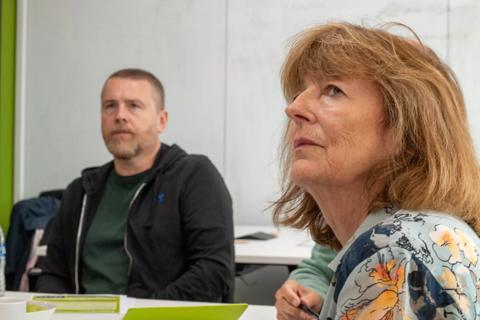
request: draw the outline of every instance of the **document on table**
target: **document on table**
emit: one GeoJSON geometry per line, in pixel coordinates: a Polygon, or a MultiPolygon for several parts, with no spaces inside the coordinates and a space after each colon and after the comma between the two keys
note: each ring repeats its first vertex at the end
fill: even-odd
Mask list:
{"type": "Polygon", "coordinates": [[[159,307],[129,308],[123,319],[124,320],[193,320],[191,319],[200,320],[238,320],[248,306],[247,304],[222,304],[218,305],[196,306],[159,307]]]}

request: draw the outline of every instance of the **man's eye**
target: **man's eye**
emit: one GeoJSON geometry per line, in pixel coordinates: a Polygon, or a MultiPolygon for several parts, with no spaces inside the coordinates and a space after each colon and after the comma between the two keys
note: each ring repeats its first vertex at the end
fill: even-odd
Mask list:
{"type": "Polygon", "coordinates": [[[338,87],[334,85],[328,85],[326,88],[326,94],[329,96],[337,96],[344,93],[343,92],[343,91],[338,87]]]}

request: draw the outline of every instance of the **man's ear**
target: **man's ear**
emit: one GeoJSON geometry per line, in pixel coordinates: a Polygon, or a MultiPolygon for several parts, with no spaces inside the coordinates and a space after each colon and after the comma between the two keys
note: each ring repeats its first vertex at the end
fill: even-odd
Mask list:
{"type": "Polygon", "coordinates": [[[161,110],[160,113],[158,123],[158,129],[157,127],[158,133],[162,133],[165,129],[167,127],[168,121],[168,112],[165,110],[161,110]]]}

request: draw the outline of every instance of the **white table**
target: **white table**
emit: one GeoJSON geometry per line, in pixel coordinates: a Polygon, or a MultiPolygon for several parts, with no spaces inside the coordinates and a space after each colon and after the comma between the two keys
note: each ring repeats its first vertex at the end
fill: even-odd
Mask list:
{"type": "Polygon", "coordinates": [[[277,234],[276,238],[268,240],[235,240],[235,262],[238,264],[254,264],[277,265],[295,266],[302,260],[310,257],[312,248],[314,244],[308,232],[284,227],[278,228],[271,226],[237,225],[234,229],[236,237],[261,231],[263,232],[277,234]]]}
{"type": "MultiPolygon", "coordinates": [[[[128,298],[124,305],[122,313],[112,314],[89,314],[85,313],[83,314],[77,313],[73,314],[63,313],[55,313],[51,319],[52,320],[121,320],[124,313],[128,307],[148,307],[171,306],[183,306],[204,305],[207,303],[190,302],[180,301],[162,300],[140,299],[128,298]]],[[[272,320],[276,319],[276,312],[274,306],[263,306],[249,305],[248,307],[239,319],[242,320],[272,320]]],[[[19,299],[30,300],[33,295],[38,295],[41,293],[15,292],[8,291],[6,295],[10,297],[21,298],[19,299]]]]}
{"type": "MultiPolygon", "coordinates": [[[[266,240],[235,240],[235,262],[239,264],[259,264],[295,266],[302,260],[310,257],[311,251],[314,244],[308,232],[284,227],[278,228],[271,226],[247,225],[235,225],[234,229],[235,237],[241,236],[259,231],[276,234],[277,238],[266,240]]],[[[46,256],[46,246],[41,246],[36,249],[39,256],[46,256]]]]}

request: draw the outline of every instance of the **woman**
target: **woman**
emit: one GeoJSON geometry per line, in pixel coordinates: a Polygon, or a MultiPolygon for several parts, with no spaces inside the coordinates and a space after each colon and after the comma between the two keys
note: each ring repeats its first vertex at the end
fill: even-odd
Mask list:
{"type": "Polygon", "coordinates": [[[382,29],[375,29],[344,23],[321,25],[300,34],[290,50],[282,71],[282,83],[287,103],[288,125],[283,153],[284,175],[283,193],[275,205],[274,218],[276,222],[299,228],[308,228],[317,243],[330,246],[340,251],[329,266],[335,273],[322,306],[320,296],[303,298],[312,292],[285,285],[277,293],[277,319],[313,318],[299,308],[300,302],[318,312],[321,308],[320,319],[480,319],[480,241],[477,235],[480,231],[480,175],[467,124],[465,107],[460,89],[452,72],[434,53],[417,39],[413,40],[394,35],[382,29]]]}

